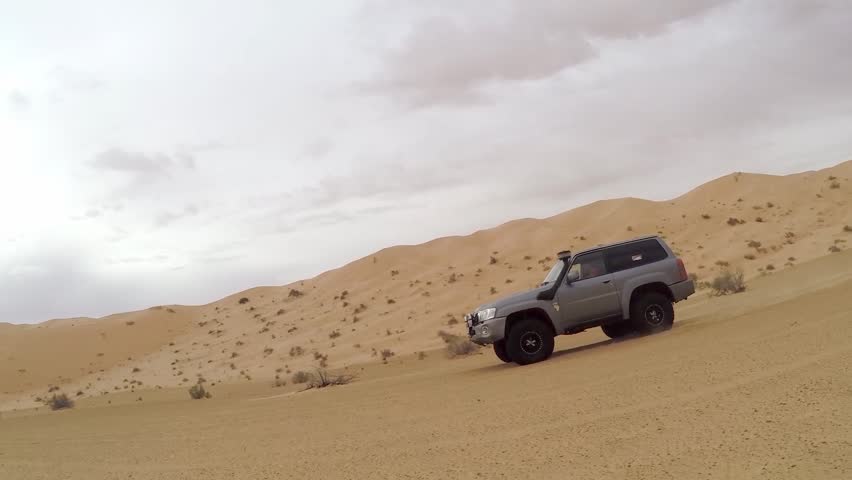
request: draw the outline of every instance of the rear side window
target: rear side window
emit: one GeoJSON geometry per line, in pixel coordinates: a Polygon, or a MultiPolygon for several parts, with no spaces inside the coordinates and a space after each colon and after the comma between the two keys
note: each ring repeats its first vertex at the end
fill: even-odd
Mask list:
{"type": "Polygon", "coordinates": [[[642,241],[614,247],[606,250],[606,261],[609,272],[615,272],[637,267],[662,260],[668,257],[667,253],[657,240],[650,239],[642,241]]]}

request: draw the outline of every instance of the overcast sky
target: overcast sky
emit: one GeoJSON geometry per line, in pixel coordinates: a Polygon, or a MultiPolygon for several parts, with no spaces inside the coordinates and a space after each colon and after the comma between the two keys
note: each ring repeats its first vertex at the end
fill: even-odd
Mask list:
{"type": "Polygon", "coordinates": [[[542,0],[230,1],[66,1],[0,1],[0,321],[30,322],[65,316],[98,315],[168,303],[205,303],[247,287],[285,283],[314,275],[392,244],[417,243],[448,234],[465,234],[515,218],[548,216],[595,199],[626,196],[666,199],[731,170],[787,173],[832,165],[852,157],[852,2],[845,0],[658,0],[632,1],[542,0]]]}

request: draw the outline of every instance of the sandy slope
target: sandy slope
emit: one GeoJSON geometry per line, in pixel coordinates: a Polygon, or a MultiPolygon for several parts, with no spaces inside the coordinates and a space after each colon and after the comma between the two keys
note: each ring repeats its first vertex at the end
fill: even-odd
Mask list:
{"type": "Polygon", "coordinates": [[[298,393],[290,386],[278,390],[257,382],[217,386],[212,400],[190,401],[183,388],[86,399],[72,412],[5,412],[0,424],[0,479],[248,479],[277,478],[358,479],[603,478],[626,479],[852,479],[852,333],[852,251],[824,257],[751,282],[748,292],[724,298],[701,297],[678,305],[676,327],[663,334],[612,342],[596,330],[560,339],[552,360],[526,367],[497,363],[490,352],[450,361],[435,351],[424,360],[398,356],[388,365],[373,364],[350,368],[360,376],[350,385],[298,393]]]}
{"type": "Polygon", "coordinates": [[[783,177],[735,173],[708,183],[674,200],[662,202],[628,199],[604,200],[543,220],[524,219],[462,237],[441,238],[422,245],[392,247],[310,280],[283,287],[260,287],[199,307],[165,307],[99,319],[60,320],[33,326],[0,325],[0,410],[28,407],[53,384],[70,393],[80,392],[86,397],[140,389],[189,385],[200,375],[213,382],[271,381],[280,367],[292,371],[316,366],[324,355],[332,368],[375,361],[377,352],[387,348],[400,355],[441,347],[436,332],[442,328],[462,333],[461,324],[449,325],[470,309],[494,296],[526,288],[539,282],[556,251],[646,234],[661,233],[685,259],[691,272],[708,281],[721,270],[720,261],[743,269],[750,278],[771,269],[774,273],[807,260],[826,255],[831,247],[845,249],[852,236],[842,226],[852,224],[852,161],[828,169],[783,177]],[[744,224],[727,225],[728,218],[744,219],[744,224]],[[305,354],[291,357],[293,347],[301,347],[305,354]],[[288,296],[296,288],[303,296],[288,296]]]}

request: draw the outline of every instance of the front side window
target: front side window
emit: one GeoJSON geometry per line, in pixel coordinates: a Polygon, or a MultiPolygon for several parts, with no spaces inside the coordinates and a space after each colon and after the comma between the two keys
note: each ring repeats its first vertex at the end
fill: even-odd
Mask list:
{"type": "Polygon", "coordinates": [[[568,274],[568,278],[572,281],[583,280],[605,275],[607,272],[602,252],[597,252],[580,256],[574,261],[568,274]]]}

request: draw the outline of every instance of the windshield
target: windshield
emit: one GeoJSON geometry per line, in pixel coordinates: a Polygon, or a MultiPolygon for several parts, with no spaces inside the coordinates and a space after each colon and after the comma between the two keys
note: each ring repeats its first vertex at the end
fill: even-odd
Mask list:
{"type": "Polygon", "coordinates": [[[556,281],[564,265],[564,261],[561,259],[557,260],[543,281],[541,287],[552,283],[556,281]]]}

